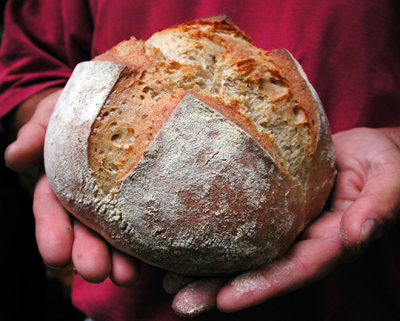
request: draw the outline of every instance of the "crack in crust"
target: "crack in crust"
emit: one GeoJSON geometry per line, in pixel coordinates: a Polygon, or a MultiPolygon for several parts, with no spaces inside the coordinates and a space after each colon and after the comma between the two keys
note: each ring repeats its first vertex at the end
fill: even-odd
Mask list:
{"type": "Polygon", "coordinates": [[[286,50],[263,51],[254,47],[246,36],[225,18],[213,18],[179,25],[157,33],[145,43],[134,39],[123,42],[91,62],[79,64],[67,84],[53,112],[46,135],[45,152],[45,167],[51,186],[62,203],[72,214],[101,235],[115,247],[147,262],[182,274],[209,275],[233,274],[272,261],[284,253],[305,225],[317,215],[326,201],[335,176],[334,164],[335,156],[328,123],[318,97],[298,64],[286,50]]]}
{"type": "Polygon", "coordinates": [[[264,148],[269,152],[280,166],[289,172],[305,185],[310,164],[310,155],[315,147],[311,132],[318,128],[314,118],[300,102],[300,98],[293,94],[289,81],[276,65],[270,53],[257,48],[250,41],[239,29],[227,21],[216,19],[202,23],[191,22],[164,30],[154,35],[145,42],[134,39],[121,43],[110,51],[96,58],[96,60],[110,60],[124,63],[127,67],[96,120],[89,141],[89,155],[90,165],[99,184],[105,193],[116,187],[139,160],[156,134],[163,126],[184,95],[189,92],[196,94],[228,118],[244,129],[264,148]]]}

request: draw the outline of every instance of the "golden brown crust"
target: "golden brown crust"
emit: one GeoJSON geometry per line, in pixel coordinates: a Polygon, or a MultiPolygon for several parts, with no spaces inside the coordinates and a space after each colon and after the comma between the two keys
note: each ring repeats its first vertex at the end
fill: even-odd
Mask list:
{"type": "Polygon", "coordinates": [[[254,46],[249,38],[224,15],[188,22],[160,31],[145,42],[133,38],[118,45],[75,72],[74,83],[67,85],[66,95],[61,100],[49,127],[46,151],[48,176],[56,193],[65,206],[75,215],[106,238],[113,246],[153,264],[184,274],[213,275],[236,273],[271,261],[283,254],[308,222],[319,213],[330,191],[335,173],[333,144],[327,121],[319,99],[300,66],[286,50],[264,51],[254,46]],[[110,67],[112,71],[108,85],[99,80],[91,83],[90,75],[100,78],[110,67]],[[62,164],[62,171],[53,164],[64,154],[70,155],[62,164]],[[89,94],[83,94],[77,88],[80,77],[89,94]],[[79,134],[69,134],[58,127],[73,127],[79,134]]]}
{"type": "MultiPolygon", "coordinates": [[[[153,136],[168,118],[177,103],[185,93],[194,92],[205,101],[219,101],[214,104],[215,108],[229,119],[244,129],[266,149],[280,166],[290,170],[304,185],[307,178],[303,175],[311,164],[309,156],[315,148],[315,142],[311,136],[308,143],[303,143],[309,138],[302,136],[318,135],[317,130],[309,130],[316,118],[317,110],[313,107],[311,94],[306,95],[307,84],[298,73],[291,71],[294,65],[293,58],[285,51],[265,52],[253,46],[248,38],[223,15],[181,24],[161,31],[157,37],[153,37],[146,44],[133,38],[122,43],[95,59],[118,62],[126,65],[126,75],[121,78],[106,104],[113,110],[115,104],[120,113],[123,109],[121,102],[128,106],[134,105],[148,111],[143,114],[158,114],[155,126],[151,125],[142,133],[143,125],[136,122],[126,125],[130,131],[132,129],[136,132],[133,153],[138,156],[131,157],[132,149],[123,151],[112,149],[110,153],[124,154],[125,158],[112,164],[103,155],[92,164],[100,174],[101,180],[107,179],[105,190],[109,190],[135,165],[146,148],[143,142],[144,137],[153,136]],[[286,151],[292,149],[294,144],[298,150],[290,160],[283,161],[286,151]],[[182,41],[177,52],[168,57],[171,46],[176,45],[174,41],[182,41]],[[212,61],[201,61],[201,54],[212,54],[212,61]],[[287,122],[291,123],[292,132],[283,135],[287,122]],[[112,179],[104,178],[107,171],[112,179]],[[212,82],[208,86],[203,84],[204,81],[212,82]],[[300,165],[297,160],[302,157],[300,165]],[[289,138],[294,141],[288,143],[289,138]]],[[[100,119],[94,127],[106,128],[108,124],[100,119]]],[[[130,119],[135,115],[123,113],[120,118],[130,119]]],[[[111,133],[111,137],[124,135],[111,133]]],[[[92,141],[97,141],[95,131],[92,141]]],[[[105,112],[108,116],[109,111],[105,107],[105,112]]],[[[94,147],[95,154],[99,148],[94,147]]]]}
{"type": "Polygon", "coordinates": [[[310,155],[310,159],[309,170],[305,192],[306,196],[306,210],[304,222],[306,224],[315,218],[315,213],[319,213],[322,209],[333,185],[336,172],[335,165],[335,152],[328,122],[325,116],[319,99],[305,76],[299,68],[301,68],[293,59],[290,53],[283,49],[270,51],[270,54],[280,68],[282,75],[291,84],[291,88],[294,96],[299,103],[306,102],[307,107],[304,111],[306,112],[313,135],[309,143],[310,155]]]}
{"type": "Polygon", "coordinates": [[[243,39],[252,44],[251,38],[249,37],[241,30],[236,26],[231,18],[227,15],[216,15],[209,17],[191,21],[186,21],[185,23],[181,24],[168,28],[169,29],[178,28],[182,28],[182,31],[187,31],[186,27],[202,25],[208,25],[212,27],[211,32],[215,32],[216,30],[221,31],[226,33],[243,39]]]}
{"type": "Polygon", "coordinates": [[[308,144],[308,148],[310,157],[307,164],[305,160],[301,166],[308,169],[305,191],[306,197],[306,211],[304,220],[304,224],[308,224],[322,209],[331,189],[336,171],[334,167],[335,154],[334,154],[332,138],[329,130],[329,126],[324,116],[324,112],[321,108],[319,100],[312,91],[306,78],[299,71],[300,66],[296,65],[290,53],[283,49],[278,49],[270,52],[271,57],[279,67],[281,75],[291,84],[291,92],[300,105],[306,105],[307,109],[302,109],[306,114],[308,120],[307,124],[313,134],[308,144]]]}

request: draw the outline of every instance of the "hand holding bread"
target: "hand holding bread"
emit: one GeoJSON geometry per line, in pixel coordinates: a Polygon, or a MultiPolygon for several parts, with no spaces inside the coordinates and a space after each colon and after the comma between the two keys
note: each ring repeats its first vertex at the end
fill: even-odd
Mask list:
{"type": "MultiPolygon", "coordinates": [[[[382,131],[359,129],[336,135],[336,149],[338,153],[338,178],[328,210],[307,228],[300,238],[285,254],[271,263],[241,275],[226,282],[227,278],[200,279],[179,291],[175,298],[174,309],[180,314],[193,315],[217,306],[221,310],[231,312],[251,306],[311,283],[323,277],[338,265],[356,257],[368,244],[396,221],[396,211],[399,207],[399,200],[392,195],[399,195],[398,171],[399,153],[398,132],[389,135],[390,130],[382,131]],[[354,185],[354,177],[359,180],[360,185],[354,185]],[[370,164],[370,169],[357,165],[370,164]],[[366,169],[361,174],[360,168],[366,169]],[[192,307],[187,302],[192,302],[192,307]]],[[[106,258],[106,265],[117,266],[121,261],[122,253],[103,246],[102,256],[90,251],[90,246],[82,246],[84,242],[73,242],[71,230],[72,226],[67,213],[60,205],[52,193],[45,176],[41,177],[36,187],[34,211],[37,225],[38,244],[44,259],[49,263],[49,258],[56,258],[54,266],[70,258],[71,252],[75,263],[82,262],[79,252],[86,250],[86,259],[106,258]],[[63,237],[68,229],[67,243],[63,237]],[[54,230],[54,225],[48,223],[57,223],[58,228],[54,230]],[[70,248],[64,249],[69,244],[70,248]]],[[[90,238],[97,241],[96,249],[102,242],[101,237],[90,231],[82,224],[74,224],[75,234],[85,237],[85,243],[90,238]]],[[[47,121],[38,114],[28,122],[25,133],[31,133],[32,139],[38,139],[30,129],[33,121],[39,120],[47,126],[47,121]]],[[[85,275],[80,267],[77,272],[89,280],[99,282],[100,278],[93,278],[93,274],[85,275]]],[[[115,278],[119,273],[107,272],[117,284],[123,285],[122,279],[115,278]]],[[[10,167],[16,160],[11,152],[7,156],[10,167]]],[[[132,267],[136,264],[126,259],[123,266],[131,265],[130,271],[138,270],[132,267]]],[[[15,143],[15,147],[21,147],[22,136],[28,136],[21,134],[15,143]]],[[[29,152],[25,150],[24,157],[29,157],[29,152]]],[[[212,108],[210,101],[206,101],[207,106],[212,108]]],[[[93,271],[100,265],[93,265],[93,271]]],[[[321,175],[315,175],[317,179],[321,179],[321,175]]],[[[180,288],[175,288],[175,294],[180,288]]]]}
{"type": "Polygon", "coordinates": [[[102,55],[77,67],[57,104],[48,128],[45,149],[46,171],[55,193],[66,208],[81,221],[99,233],[116,248],[152,264],[186,275],[217,275],[232,274],[251,269],[272,261],[284,254],[297,236],[322,208],[333,184],[335,155],[329,127],[318,97],[301,68],[286,50],[263,51],[255,47],[244,33],[224,17],[189,22],[161,31],[145,42],[134,39],[124,42],[102,55]]]}
{"type": "MultiPolygon", "coordinates": [[[[335,149],[337,153],[337,180],[330,197],[329,204],[321,215],[311,224],[305,230],[284,256],[269,264],[227,280],[222,278],[207,278],[192,280],[169,273],[164,283],[167,292],[175,294],[173,306],[176,313],[186,316],[194,316],[214,308],[230,313],[257,305],[272,298],[278,297],[312,284],[326,277],[341,264],[353,261],[361,255],[373,241],[394,226],[400,215],[400,167],[400,128],[377,129],[358,128],[342,132],[334,135],[335,149]]],[[[323,280],[319,287],[324,288],[323,280]]],[[[326,283],[332,283],[332,279],[326,283]]]]}

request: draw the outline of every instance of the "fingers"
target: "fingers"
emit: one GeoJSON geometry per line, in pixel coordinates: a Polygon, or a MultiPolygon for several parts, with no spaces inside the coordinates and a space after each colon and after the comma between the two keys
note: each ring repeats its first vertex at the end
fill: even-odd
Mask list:
{"type": "Polygon", "coordinates": [[[386,175],[380,175],[373,178],[369,178],[361,191],[360,196],[354,203],[349,206],[342,219],[341,226],[341,233],[344,243],[349,250],[361,254],[368,246],[372,242],[378,238],[395,223],[398,210],[398,198],[400,194],[400,187],[396,179],[391,178],[386,175]]]}
{"type": "Polygon", "coordinates": [[[112,248],[111,257],[111,262],[112,270],[111,268],[110,278],[115,285],[122,287],[127,287],[131,286],[135,284],[139,278],[140,274],[141,265],[141,261],[129,255],[112,248]]]}
{"type": "Polygon", "coordinates": [[[45,134],[45,128],[41,124],[34,122],[30,122],[20,129],[17,140],[8,146],[5,153],[6,166],[15,171],[20,172],[33,168],[41,163],[43,156],[43,150],[45,134]]]}
{"type": "Polygon", "coordinates": [[[72,262],[77,273],[85,280],[92,283],[102,283],[108,276],[117,286],[126,287],[131,286],[138,280],[140,273],[140,261],[135,258],[110,247],[106,241],[98,234],[84,225],[78,220],[74,219],[74,241],[72,251],[72,262]]]}
{"type": "Polygon", "coordinates": [[[232,280],[219,291],[217,299],[218,308],[225,312],[233,312],[253,306],[275,297],[291,292],[304,287],[319,280],[328,274],[344,261],[348,260],[347,255],[343,250],[342,243],[338,232],[341,216],[336,213],[330,212],[323,215],[306,230],[302,240],[294,244],[286,254],[276,261],[268,265],[246,273],[232,280]]]}
{"type": "Polygon", "coordinates": [[[165,291],[169,294],[175,294],[177,293],[184,287],[188,284],[192,282],[197,278],[195,277],[187,276],[179,274],[172,272],[168,272],[164,278],[163,283],[163,287],[165,291]]]}
{"type": "Polygon", "coordinates": [[[62,90],[58,90],[45,98],[39,103],[32,116],[29,120],[19,131],[16,140],[7,147],[5,154],[6,165],[10,168],[16,171],[24,171],[32,168],[40,164],[43,158],[43,151],[46,129],[54,106],[62,90]]]}
{"type": "Polygon", "coordinates": [[[349,197],[353,201],[343,211],[343,216],[341,224],[341,236],[346,247],[350,251],[360,254],[366,249],[371,242],[378,238],[396,222],[400,204],[400,149],[386,135],[379,131],[368,129],[361,129],[351,131],[354,137],[349,138],[345,133],[336,137],[335,142],[338,153],[338,164],[340,173],[338,178],[336,190],[341,190],[340,198],[348,197],[353,193],[355,197],[349,197]],[[359,147],[351,149],[351,155],[343,151],[354,145],[359,147]],[[356,135],[359,131],[361,135],[356,135]]]}
{"type": "Polygon", "coordinates": [[[94,283],[101,283],[108,277],[111,271],[111,256],[107,245],[103,239],[99,235],[88,228],[76,219],[74,219],[74,241],[72,251],[72,261],[77,272],[84,280],[94,283]]]}
{"type": "Polygon", "coordinates": [[[173,301],[173,307],[176,313],[185,316],[193,316],[216,307],[225,312],[235,312],[264,302],[270,299],[304,287],[321,279],[342,263],[349,260],[349,254],[344,250],[342,241],[339,232],[340,224],[342,216],[340,212],[324,212],[303,234],[299,242],[295,243],[285,255],[271,264],[243,274],[229,281],[216,278],[195,280],[178,292],[173,301]]]}
{"type": "Polygon", "coordinates": [[[136,259],[113,248],[111,254],[107,244],[100,236],[75,219],[73,226],[72,225],[70,215],[60,203],[54,194],[48,181],[44,173],[39,178],[36,186],[34,196],[33,209],[35,217],[36,233],[36,237],[39,251],[45,263],[54,268],[66,266],[72,257],[73,264],[76,270],[81,277],[90,282],[97,283],[102,282],[109,276],[116,285],[121,286],[132,286],[137,280],[140,273],[140,262],[136,259]]]}
{"type": "MultiPolygon", "coordinates": [[[[110,250],[106,242],[97,234],[76,220],[72,229],[70,216],[54,194],[44,173],[38,181],[35,189],[34,202],[34,211],[36,223],[36,234],[39,250],[45,263],[50,266],[57,267],[66,265],[72,259],[78,273],[86,280],[97,283],[102,281],[109,276],[117,286],[130,286],[137,281],[140,271],[140,261],[115,249],[110,250]]],[[[54,107],[62,90],[57,88],[51,88],[33,96],[20,106],[15,116],[15,127],[22,127],[18,132],[16,141],[8,146],[5,156],[7,166],[16,171],[23,171],[33,168],[42,163],[45,136],[48,123],[54,107]]]]}
{"type": "Polygon", "coordinates": [[[35,218],[36,237],[39,251],[45,263],[50,266],[55,267],[61,267],[67,265],[70,259],[73,240],[73,231],[69,214],[59,202],[52,190],[44,172],[39,178],[35,188],[33,204],[33,210],[35,218]]]}
{"type": "Polygon", "coordinates": [[[296,265],[290,262],[281,259],[268,266],[261,269],[250,271],[232,280],[219,291],[217,300],[219,309],[225,312],[235,312],[261,303],[271,298],[289,291],[289,284],[291,290],[295,287],[288,282],[290,281],[295,282],[300,287],[303,278],[293,279],[293,273],[295,273],[296,265]]]}
{"type": "MultiPolygon", "coordinates": [[[[261,303],[271,298],[299,289],[320,279],[333,270],[343,259],[342,245],[338,235],[335,240],[307,240],[296,243],[284,257],[267,266],[243,274],[229,281],[225,278],[209,278],[197,280],[187,285],[176,294],[173,303],[173,308],[178,315],[192,317],[216,308],[229,313],[241,310],[261,303]]],[[[327,223],[338,227],[340,219],[333,214],[320,224],[321,227],[327,223]]],[[[318,227],[315,234],[323,234],[318,231],[318,227]]]]}
{"type": "Polygon", "coordinates": [[[179,315],[187,317],[193,317],[200,314],[215,308],[217,304],[217,300],[216,300],[218,292],[227,281],[227,278],[206,278],[204,279],[200,279],[189,284],[176,294],[172,306],[175,312],[179,315]]]}
{"type": "Polygon", "coordinates": [[[218,290],[218,284],[205,280],[197,280],[180,290],[174,299],[174,308],[177,313],[187,316],[195,315],[215,306],[226,312],[235,312],[261,303],[271,298],[285,294],[308,285],[324,277],[341,264],[359,256],[366,246],[396,222],[400,205],[400,153],[396,138],[387,139],[384,134],[370,129],[358,129],[336,136],[335,143],[337,154],[338,178],[332,195],[330,212],[326,212],[307,229],[297,243],[292,246],[286,255],[271,264],[249,272],[235,278],[218,290]]]}
{"type": "Polygon", "coordinates": [[[296,290],[304,287],[320,279],[327,273],[333,270],[334,266],[324,266],[325,262],[319,261],[315,261],[318,255],[322,256],[327,252],[321,251],[314,256],[308,257],[303,254],[301,248],[301,244],[292,250],[290,258],[282,258],[268,266],[257,270],[251,271],[236,278],[226,285],[218,294],[217,301],[219,309],[225,312],[235,312],[253,306],[260,304],[270,299],[296,290]],[[319,273],[324,270],[323,274],[319,273]]]}

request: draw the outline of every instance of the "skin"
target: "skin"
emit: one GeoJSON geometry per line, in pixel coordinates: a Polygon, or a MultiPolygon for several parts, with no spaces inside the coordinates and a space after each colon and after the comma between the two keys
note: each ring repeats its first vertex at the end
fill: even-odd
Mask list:
{"type": "MultiPolygon", "coordinates": [[[[392,227],[398,219],[400,204],[400,128],[373,129],[358,128],[333,135],[337,156],[338,176],[326,210],[304,232],[301,237],[284,256],[271,264],[231,279],[223,278],[207,278],[195,280],[171,273],[167,274],[163,284],[167,292],[175,295],[173,306],[176,313],[185,316],[193,316],[208,310],[217,308],[228,313],[243,309],[306,286],[324,277],[341,264],[354,260],[375,240],[392,227]]],[[[36,224],[36,236],[39,250],[45,263],[53,267],[62,267],[72,260],[77,273],[85,280],[96,283],[101,282],[109,276],[117,286],[129,286],[135,283],[141,273],[139,261],[112,248],[98,235],[76,220],[72,220],[70,215],[60,204],[52,191],[45,174],[41,172],[35,189],[33,206],[36,224]]],[[[18,132],[16,140],[7,148],[5,155],[7,166],[17,171],[23,171],[42,164],[43,143],[49,117],[61,90],[52,88],[33,96],[20,106],[12,119],[13,131],[18,132]]]]}
{"type": "MultiPolygon", "coordinates": [[[[134,284],[140,275],[140,262],[134,258],[112,248],[97,234],[76,220],[72,219],[70,215],[60,203],[51,188],[44,171],[40,172],[34,192],[33,211],[35,216],[36,238],[39,250],[45,264],[54,268],[60,268],[66,266],[71,260],[78,274],[84,279],[90,282],[99,283],[103,281],[109,276],[117,286],[129,286],[134,284]]],[[[10,132],[17,133],[16,140],[7,147],[5,154],[6,166],[18,172],[27,170],[37,166],[41,166],[43,162],[43,150],[45,134],[51,113],[62,89],[58,88],[51,88],[34,95],[24,102],[9,119],[13,123],[10,132]]]]}
{"type": "MultiPolygon", "coordinates": [[[[185,306],[186,311],[181,310],[181,303],[185,300],[204,307],[202,312],[216,307],[225,312],[233,312],[259,304],[271,298],[290,292],[308,285],[326,276],[339,265],[354,260],[364,252],[368,245],[393,226],[398,219],[400,204],[400,132],[398,128],[377,130],[365,128],[359,128],[340,133],[334,136],[337,159],[338,177],[331,196],[328,209],[303,233],[299,241],[292,246],[285,256],[271,264],[241,275],[222,284],[215,280],[212,287],[208,281],[196,280],[196,292],[192,285],[184,286],[176,294],[173,305],[177,313],[190,316],[193,308],[185,306]],[[209,296],[200,295],[207,285],[209,296]]],[[[169,274],[167,278],[174,277],[169,274]]]]}

